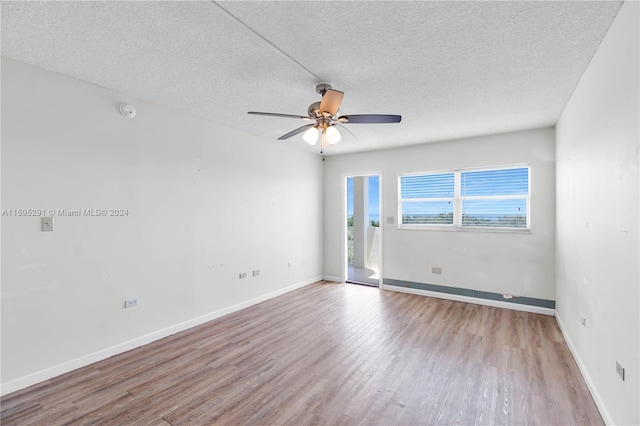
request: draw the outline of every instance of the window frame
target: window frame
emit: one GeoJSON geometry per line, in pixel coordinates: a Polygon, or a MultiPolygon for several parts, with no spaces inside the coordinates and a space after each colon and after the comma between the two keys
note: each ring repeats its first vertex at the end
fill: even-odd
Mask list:
{"type": "Polygon", "coordinates": [[[397,181],[397,210],[398,214],[397,229],[420,230],[457,231],[512,233],[531,233],[531,167],[530,163],[519,163],[506,165],[442,170],[422,172],[399,173],[397,181]],[[416,176],[437,175],[440,174],[454,174],[453,224],[403,224],[403,202],[408,201],[418,202],[423,201],[448,201],[451,197],[434,199],[420,199],[402,198],[402,177],[409,176],[416,176]],[[524,199],[526,204],[526,227],[519,228],[515,227],[475,226],[462,226],[462,205],[464,200],[500,200],[502,199],[524,199]],[[517,195],[461,196],[461,177],[464,172],[480,172],[515,169],[526,168],[528,172],[527,195],[517,195]]]}

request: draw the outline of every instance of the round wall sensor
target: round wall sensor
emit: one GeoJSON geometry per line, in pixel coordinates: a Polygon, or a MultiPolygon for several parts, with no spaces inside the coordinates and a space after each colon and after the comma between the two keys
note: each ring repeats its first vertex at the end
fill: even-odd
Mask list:
{"type": "Polygon", "coordinates": [[[122,115],[126,118],[134,118],[136,114],[136,110],[134,106],[127,104],[120,104],[120,108],[119,108],[122,115]]]}

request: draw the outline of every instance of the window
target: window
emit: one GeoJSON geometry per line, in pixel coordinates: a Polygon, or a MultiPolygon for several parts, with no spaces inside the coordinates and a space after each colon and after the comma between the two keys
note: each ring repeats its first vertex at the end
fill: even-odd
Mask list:
{"type": "Polygon", "coordinates": [[[433,173],[403,174],[399,175],[399,205],[400,227],[418,229],[499,228],[510,230],[519,229],[528,230],[530,219],[529,175],[530,166],[517,166],[478,170],[463,170],[433,173]]]}
{"type": "Polygon", "coordinates": [[[453,225],[453,207],[455,188],[455,177],[453,173],[445,173],[443,174],[433,174],[401,176],[400,181],[401,188],[402,224],[453,225]]]}

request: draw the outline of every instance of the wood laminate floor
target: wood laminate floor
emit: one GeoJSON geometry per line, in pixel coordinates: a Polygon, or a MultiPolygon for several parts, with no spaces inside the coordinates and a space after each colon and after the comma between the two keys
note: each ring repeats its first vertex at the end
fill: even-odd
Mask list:
{"type": "Polygon", "coordinates": [[[497,425],[508,424],[567,425],[604,424],[553,317],[380,290],[362,285],[317,283],[131,351],[94,364],[1,398],[2,425],[111,424],[115,425],[306,424],[350,425],[471,424],[497,425]]]}

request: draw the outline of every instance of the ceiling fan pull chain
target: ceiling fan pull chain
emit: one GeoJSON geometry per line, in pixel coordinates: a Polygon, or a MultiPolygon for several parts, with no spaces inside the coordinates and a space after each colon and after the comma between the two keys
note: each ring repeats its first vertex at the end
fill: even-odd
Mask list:
{"type": "Polygon", "coordinates": [[[324,128],[321,133],[320,140],[320,152],[322,155],[324,148],[324,140],[325,142],[324,128]]]}

